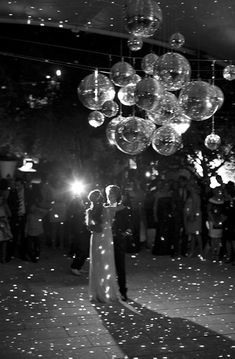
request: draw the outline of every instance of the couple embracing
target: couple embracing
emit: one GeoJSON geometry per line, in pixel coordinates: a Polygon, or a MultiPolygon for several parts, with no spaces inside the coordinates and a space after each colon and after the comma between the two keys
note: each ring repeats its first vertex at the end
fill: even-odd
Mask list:
{"type": "Polygon", "coordinates": [[[87,212],[86,218],[88,227],[91,232],[90,251],[89,289],[89,296],[91,300],[102,302],[111,302],[119,300],[118,287],[122,300],[127,301],[127,295],[125,261],[126,244],[125,237],[130,234],[132,229],[131,220],[131,213],[129,208],[123,205],[122,201],[120,188],[115,185],[110,185],[105,188],[105,192],[107,199],[107,205],[102,194],[98,189],[90,192],[88,197],[91,203],[91,205],[87,212]]]}

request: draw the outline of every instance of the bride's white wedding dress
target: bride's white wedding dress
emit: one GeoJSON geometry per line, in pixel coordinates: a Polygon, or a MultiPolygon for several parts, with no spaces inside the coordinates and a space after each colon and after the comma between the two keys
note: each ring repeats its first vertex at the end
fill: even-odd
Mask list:
{"type": "MultiPolygon", "coordinates": [[[[91,236],[90,247],[90,258],[89,281],[89,299],[92,300],[106,303],[116,301],[118,300],[118,293],[114,255],[113,241],[111,225],[114,214],[115,209],[111,207],[104,207],[103,211],[102,220],[102,233],[92,232],[91,236]]],[[[89,211],[88,209],[88,224],[89,222],[89,211]]]]}

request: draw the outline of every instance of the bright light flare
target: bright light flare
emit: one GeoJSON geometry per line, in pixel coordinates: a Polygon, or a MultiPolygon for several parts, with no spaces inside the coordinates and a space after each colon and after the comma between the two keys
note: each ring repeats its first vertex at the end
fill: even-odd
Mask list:
{"type": "Polygon", "coordinates": [[[79,195],[83,193],[85,189],[85,185],[80,181],[74,181],[71,185],[71,191],[72,191],[74,195],[79,195]]]}
{"type": "Polygon", "coordinates": [[[57,69],[56,72],[56,76],[59,77],[62,75],[62,71],[59,69],[57,69]]]}

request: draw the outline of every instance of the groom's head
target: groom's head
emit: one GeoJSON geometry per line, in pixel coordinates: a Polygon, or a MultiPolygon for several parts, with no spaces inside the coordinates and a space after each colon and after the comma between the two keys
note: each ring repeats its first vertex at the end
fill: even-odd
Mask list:
{"type": "Polygon", "coordinates": [[[110,185],[106,187],[105,190],[107,198],[107,199],[110,204],[117,203],[121,202],[121,190],[119,186],[115,185],[110,185]]]}

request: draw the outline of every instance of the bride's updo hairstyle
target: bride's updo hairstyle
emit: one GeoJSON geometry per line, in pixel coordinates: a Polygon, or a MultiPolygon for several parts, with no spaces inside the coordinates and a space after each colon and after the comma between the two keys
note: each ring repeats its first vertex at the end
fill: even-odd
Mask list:
{"type": "Polygon", "coordinates": [[[93,205],[100,203],[103,203],[103,196],[100,190],[96,189],[94,190],[92,190],[88,195],[88,197],[89,201],[93,203],[93,205]]]}
{"type": "Polygon", "coordinates": [[[100,190],[96,189],[95,189],[88,194],[88,198],[91,203],[91,209],[90,207],[91,215],[92,219],[94,223],[93,228],[94,231],[97,232],[102,232],[102,221],[103,207],[104,199],[102,194],[100,190]]]}

